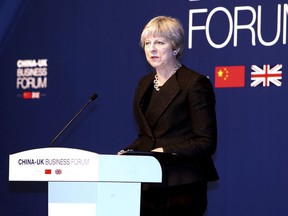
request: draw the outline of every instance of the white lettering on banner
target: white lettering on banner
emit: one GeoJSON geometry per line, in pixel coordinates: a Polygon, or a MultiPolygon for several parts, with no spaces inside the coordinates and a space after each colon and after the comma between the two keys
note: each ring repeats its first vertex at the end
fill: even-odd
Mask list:
{"type": "Polygon", "coordinates": [[[18,60],[17,62],[17,66],[18,68],[25,67],[46,67],[48,66],[47,61],[47,59],[38,59],[40,60],[35,61],[37,60],[18,60]]]}
{"type": "Polygon", "coordinates": [[[24,68],[18,68],[17,71],[17,77],[21,77],[36,76],[47,76],[47,68],[28,68],[22,69],[24,68]]]}
{"type": "Polygon", "coordinates": [[[251,45],[256,46],[256,36],[262,46],[272,46],[280,41],[281,33],[282,31],[282,44],[286,45],[287,39],[287,26],[288,8],[288,4],[283,4],[285,5],[278,4],[277,9],[277,28],[274,39],[270,41],[265,41],[261,31],[263,27],[262,18],[262,6],[260,5],[256,9],[250,6],[238,6],[234,8],[234,13],[233,17],[227,8],[221,7],[217,7],[210,11],[206,19],[206,23],[202,25],[194,25],[194,20],[197,19],[197,15],[202,14],[208,14],[208,8],[196,9],[190,9],[189,12],[188,47],[191,50],[193,46],[193,39],[195,36],[195,31],[205,31],[205,35],[208,42],[211,46],[218,49],[223,48],[230,42],[233,36],[233,46],[236,47],[238,46],[238,37],[239,31],[248,30],[251,34],[251,45]],[[224,41],[220,43],[216,43],[211,36],[210,31],[213,19],[217,13],[221,13],[226,16],[229,29],[226,37],[224,41]],[[251,18],[248,23],[244,24],[240,24],[241,12],[247,12],[251,14],[251,18]],[[254,25],[257,24],[257,27],[254,25]]]}
{"type": "Polygon", "coordinates": [[[24,99],[40,99],[41,95],[45,95],[46,94],[41,94],[39,90],[37,92],[33,91],[27,91],[27,89],[46,89],[47,87],[47,82],[48,78],[47,77],[48,73],[47,69],[48,65],[48,59],[37,59],[39,60],[33,59],[21,59],[17,61],[17,69],[16,88],[22,90],[26,90],[20,94],[17,94],[20,96],[24,99]]]}
{"type": "Polygon", "coordinates": [[[234,37],[233,45],[236,47],[238,43],[238,30],[246,30],[244,29],[250,30],[251,34],[251,43],[254,47],[256,45],[255,32],[253,26],[256,20],[256,13],[253,7],[247,6],[244,6],[240,7],[236,7],[234,11],[235,11],[234,28],[234,33],[233,31],[234,37]],[[249,24],[241,25],[237,24],[239,23],[239,12],[242,11],[247,11],[251,12],[252,16],[252,19],[250,23],[249,24]]]}
{"type": "Polygon", "coordinates": [[[43,88],[47,88],[47,77],[42,77],[44,78],[38,77],[19,77],[21,78],[17,78],[16,86],[18,90],[19,88],[23,89],[27,89],[29,88],[36,89],[43,88]]]}

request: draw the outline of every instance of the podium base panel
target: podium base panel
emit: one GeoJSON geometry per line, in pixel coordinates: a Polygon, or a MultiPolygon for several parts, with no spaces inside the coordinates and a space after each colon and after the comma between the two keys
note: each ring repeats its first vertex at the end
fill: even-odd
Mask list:
{"type": "Polygon", "coordinates": [[[74,216],[104,216],[111,215],[140,216],[140,199],[141,183],[110,182],[48,182],[48,216],[61,216],[65,215],[74,216]]]}

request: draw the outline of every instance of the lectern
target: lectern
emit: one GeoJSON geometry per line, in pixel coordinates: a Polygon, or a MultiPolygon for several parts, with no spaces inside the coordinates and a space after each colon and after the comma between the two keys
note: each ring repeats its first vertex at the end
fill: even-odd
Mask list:
{"type": "Polygon", "coordinates": [[[65,215],[74,216],[136,216],[140,214],[140,205],[141,183],[147,182],[160,183],[162,179],[162,174],[161,167],[157,159],[151,156],[123,155],[103,155],[83,150],[68,148],[44,148],[29,150],[9,155],[9,181],[48,181],[48,216],[61,216],[65,215]]]}

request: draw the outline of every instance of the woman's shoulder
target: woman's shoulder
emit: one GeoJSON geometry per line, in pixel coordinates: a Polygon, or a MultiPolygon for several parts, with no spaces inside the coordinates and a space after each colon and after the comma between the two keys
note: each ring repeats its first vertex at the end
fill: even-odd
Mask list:
{"type": "Polygon", "coordinates": [[[190,86],[201,85],[206,84],[211,85],[211,83],[208,77],[196,71],[185,66],[182,66],[177,73],[178,74],[177,79],[179,83],[182,87],[186,86],[190,86]]]}
{"type": "Polygon", "coordinates": [[[189,68],[184,65],[179,69],[179,71],[177,73],[179,78],[184,81],[185,81],[185,80],[189,82],[190,81],[196,80],[202,78],[200,77],[205,77],[205,76],[194,70],[189,68]]]}

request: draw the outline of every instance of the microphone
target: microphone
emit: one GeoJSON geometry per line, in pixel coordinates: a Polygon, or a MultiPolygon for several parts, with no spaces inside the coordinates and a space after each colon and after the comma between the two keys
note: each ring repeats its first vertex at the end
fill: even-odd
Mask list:
{"type": "Polygon", "coordinates": [[[96,99],[98,95],[95,93],[93,93],[89,100],[81,109],[66,125],[65,126],[55,137],[52,141],[51,144],[51,146],[52,148],[55,142],[66,129],[83,111],[90,103],[96,99]]]}

